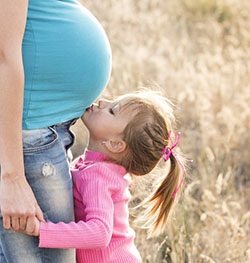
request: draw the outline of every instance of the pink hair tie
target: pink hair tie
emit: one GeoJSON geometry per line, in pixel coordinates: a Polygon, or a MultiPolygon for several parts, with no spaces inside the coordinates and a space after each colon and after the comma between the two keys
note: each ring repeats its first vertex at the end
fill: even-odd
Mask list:
{"type": "MultiPolygon", "coordinates": [[[[180,188],[183,182],[184,178],[184,176],[185,172],[184,167],[180,160],[177,158],[176,153],[172,150],[178,145],[180,138],[180,132],[177,133],[177,136],[175,131],[174,133],[175,137],[175,141],[174,144],[171,138],[171,129],[168,134],[168,137],[170,141],[172,144],[172,146],[165,146],[163,151],[162,152],[163,158],[165,162],[169,159],[171,154],[174,155],[180,166],[182,170],[183,176],[179,185],[176,190],[172,196],[173,199],[180,188]],[[164,156],[165,155],[167,156],[164,156]]],[[[185,159],[185,161],[192,162],[192,160],[185,159]]]]}

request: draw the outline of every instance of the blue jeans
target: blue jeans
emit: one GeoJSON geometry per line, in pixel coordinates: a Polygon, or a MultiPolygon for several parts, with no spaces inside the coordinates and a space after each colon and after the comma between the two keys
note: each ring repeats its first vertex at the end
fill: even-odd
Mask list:
{"type": "MultiPolygon", "coordinates": [[[[26,177],[32,189],[40,207],[43,212],[45,220],[55,222],[63,221],[67,223],[74,220],[72,186],[72,182],[69,170],[69,148],[74,142],[74,134],[68,129],[75,120],[45,128],[32,130],[23,130],[23,148],[25,172],[26,177]]],[[[75,249],[70,249],[38,248],[39,241],[38,237],[29,236],[24,234],[4,229],[3,224],[2,216],[0,213],[0,263],[25,263],[29,262],[34,263],[75,263],[75,249]]]]}

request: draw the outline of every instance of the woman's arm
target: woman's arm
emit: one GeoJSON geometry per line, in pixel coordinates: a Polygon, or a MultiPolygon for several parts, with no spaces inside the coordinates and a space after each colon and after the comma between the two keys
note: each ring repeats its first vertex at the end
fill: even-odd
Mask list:
{"type": "Polygon", "coordinates": [[[14,230],[25,229],[29,232],[33,232],[35,225],[35,216],[42,220],[42,213],[37,203],[33,193],[25,178],[23,161],[22,138],[22,119],[23,103],[24,81],[24,74],[22,60],[22,41],[25,28],[27,14],[28,0],[1,0],[0,3],[0,91],[0,103],[1,107],[0,114],[0,155],[1,173],[0,202],[1,210],[3,217],[3,226],[8,229],[11,228],[14,230]]]}

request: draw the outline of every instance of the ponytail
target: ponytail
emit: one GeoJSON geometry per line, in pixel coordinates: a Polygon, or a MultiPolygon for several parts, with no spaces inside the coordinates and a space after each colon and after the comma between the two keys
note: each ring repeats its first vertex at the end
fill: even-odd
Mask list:
{"type": "Polygon", "coordinates": [[[170,169],[167,175],[160,183],[160,184],[149,199],[146,202],[147,209],[143,217],[146,221],[145,226],[149,229],[148,231],[149,237],[161,233],[164,229],[167,219],[172,208],[174,203],[176,190],[177,190],[181,174],[181,169],[180,164],[178,159],[178,162],[176,158],[172,153],[170,156],[170,169]]]}
{"type": "MultiPolygon", "coordinates": [[[[142,217],[142,221],[147,220],[145,225],[149,230],[149,237],[162,232],[174,203],[175,196],[182,184],[184,173],[184,168],[180,160],[180,156],[176,154],[173,150],[179,142],[180,134],[173,131],[174,138],[171,138],[171,129],[174,118],[170,104],[171,104],[165,97],[153,92],[128,95],[122,98],[125,100],[121,110],[129,109],[128,113],[132,115],[122,134],[122,139],[126,144],[125,150],[116,156],[114,162],[124,167],[130,175],[141,176],[148,174],[155,168],[162,158],[166,163],[170,159],[170,168],[168,174],[161,182],[150,198],[145,203],[147,208],[142,217]],[[183,175],[181,180],[181,175],[183,175]]],[[[141,221],[139,217],[137,222],[141,221]]]]}

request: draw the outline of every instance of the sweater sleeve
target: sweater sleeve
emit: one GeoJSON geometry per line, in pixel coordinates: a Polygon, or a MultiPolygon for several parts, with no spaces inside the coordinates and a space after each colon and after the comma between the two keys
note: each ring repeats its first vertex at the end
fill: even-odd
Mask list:
{"type": "Polygon", "coordinates": [[[112,176],[109,176],[109,171],[99,167],[92,167],[81,172],[85,173],[78,179],[77,187],[82,197],[82,201],[85,206],[86,221],[71,222],[67,224],[62,222],[56,223],[49,222],[47,223],[41,223],[40,228],[40,238],[39,247],[62,248],[94,249],[107,247],[111,239],[113,227],[113,216],[114,206],[112,196],[115,185],[115,180],[112,180],[112,176]]]}

